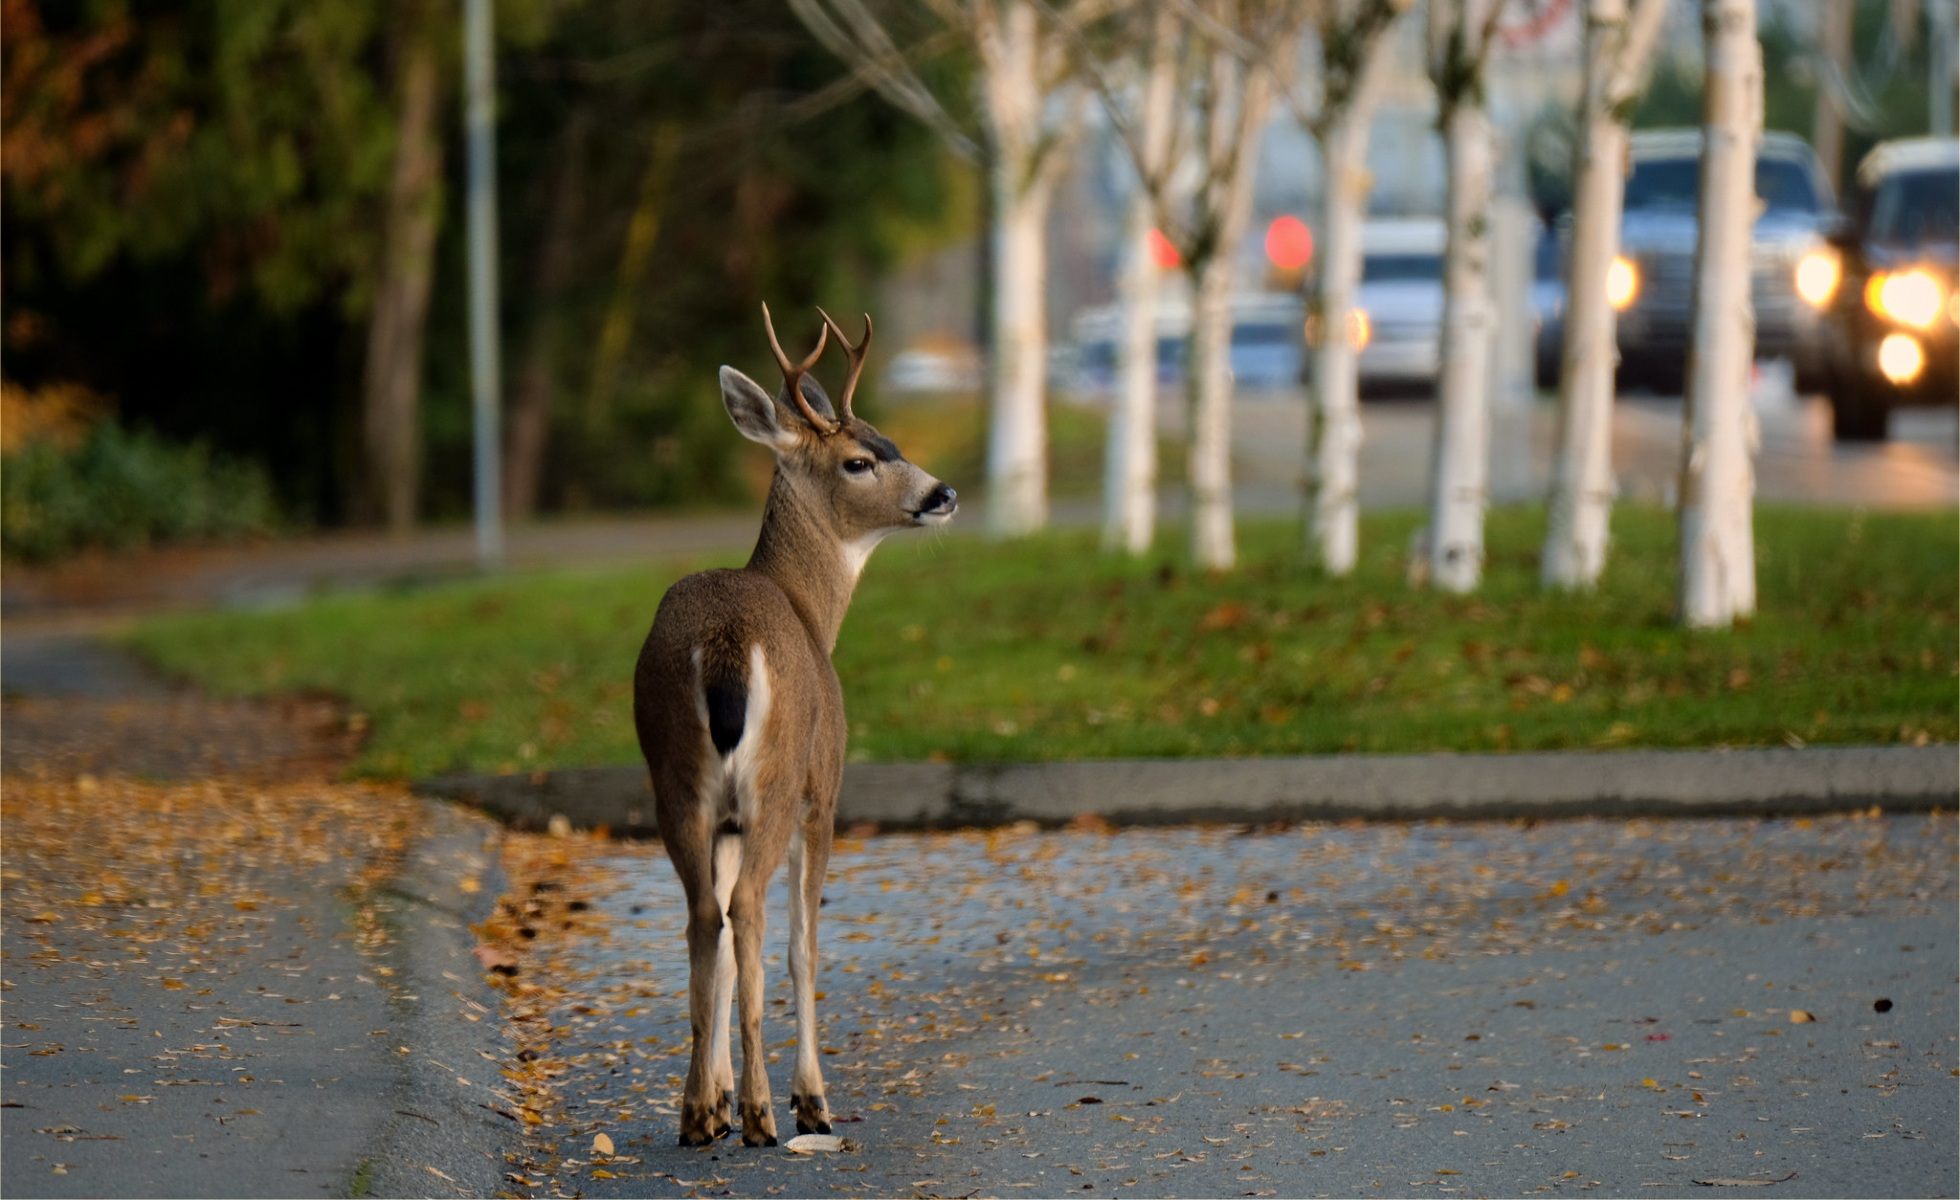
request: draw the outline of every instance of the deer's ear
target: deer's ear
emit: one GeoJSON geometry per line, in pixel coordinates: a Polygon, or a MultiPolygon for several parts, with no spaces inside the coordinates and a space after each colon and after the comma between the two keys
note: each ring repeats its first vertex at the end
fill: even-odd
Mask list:
{"type": "Polygon", "coordinates": [[[795,442],[795,435],[780,424],[776,402],[760,385],[733,367],[724,365],[720,368],[719,377],[724,403],[734,425],[745,437],[779,451],[786,449],[795,442]]]}

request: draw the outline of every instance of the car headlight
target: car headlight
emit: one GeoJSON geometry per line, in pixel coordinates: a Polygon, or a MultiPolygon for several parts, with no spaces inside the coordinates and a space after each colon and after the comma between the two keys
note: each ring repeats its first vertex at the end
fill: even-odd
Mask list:
{"type": "Polygon", "coordinates": [[[1616,255],[1609,265],[1606,277],[1606,294],[1610,305],[1616,312],[1628,309],[1637,296],[1639,289],[1639,273],[1632,260],[1623,255],[1616,255]]]}
{"type": "Polygon", "coordinates": [[[1800,297],[1814,308],[1823,308],[1832,300],[1842,279],[1842,260],[1837,250],[1827,247],[1811,249],[1797,263],[1794,273],[1794,285],[1800,297]]]}
{"type": "Polygon", "coordinates": [[[1924,372],[1926,361],[1924,350],[1917,339],[1908,334],[1891,333],[1881,341],[1877,354],[1877,361],[1880,371],[1889,382],[1899,386],[1910,385],[1924,372]]]}
{"type": "Polygon", "coordinates": [[[1913,268],[1901,271],[1875,273],[1868,282],[1865,292],[1866,306],[1876,315],[1916,329],[1930,329],[1945,308],[1947,300],[1944,288],[1936,278],[1924,269],[1913,268]]]}
{"type": "MultiPolygon", "coordinates": [[[[1364,308],[1357,306],[1349,310],[1346,323],[1347,339],[1352,349],[1358,352],[1366,347],[1372,339],[1372,323],[1368,313],[1364,308]]],[[[1319,313],[1308,315],[1304,324],[1304,336],[1308,347],[1318,347],[1322,342],[1323,323],[1319,313]]]]}

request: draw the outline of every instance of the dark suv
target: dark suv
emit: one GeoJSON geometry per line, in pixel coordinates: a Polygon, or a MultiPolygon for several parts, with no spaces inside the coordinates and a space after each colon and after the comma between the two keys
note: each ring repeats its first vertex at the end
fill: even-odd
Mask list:
{"type": "Polygon", "coordinates": [[[1960,255],[1960,139],[1921,138],[1880,143],[1861,164],[1848,217],[1831,239],[1841,258],[1841,281],[1830,304],[1824,342],[1829,358],[1829,391],[1835,436],[1844,440],[1882,440],[1887,434],[1890,412],[1897,407],[1954,405],[1960,384],[1960,301],[1955,294],[1956,257],[1960,255]]]}
{"type": "MultiPolygon", "coordinates": [[[[1635,132],[1630,143],[1630,172],[1625,186],[1620,253],[1608,278],[1609,294],[1616,311],[1622,382],[1674,393],[1682,387],[1690,335],[1702,140],[1698,130],[1635,132]]],[[[1750,255],[1757,359],[1788,358],[1794,362],[1800,388],[1819,384],[1821,363],[1815,350],[1820,298],[1803,287],[1818,255],[1829,253],[1824,238],[1836,216],[1831,190],[1810,147],[1792,134],[1771,132],[1763,137],[1756,162],[1755,191],[1762,205],[1754,226],[1750,255]]]]}

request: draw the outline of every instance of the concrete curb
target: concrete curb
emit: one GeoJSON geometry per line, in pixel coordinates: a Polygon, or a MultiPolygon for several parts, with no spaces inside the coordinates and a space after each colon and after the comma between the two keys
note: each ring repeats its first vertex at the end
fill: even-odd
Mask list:
{"type": "Polygon", "coordinates": [[[498,849],[503,829],[476,812],[425,799],[422,832],[389,888],[393,901],[399,1042],[413,1048],[387,1100],[391,1113],[369,1158],[368,1193],[375,1196],[434,1197],[493,1194],[504,1184],[505,1152],[520,1146],[518,1126],[498,1112],[509,1107],[500,1067],[512,1054],[498,996],[472,954],[477,940],[470,926],[484,919],[506,887],[498,849]]]}
{"type": "MultiPolygon", "coordinates": [[[[1448,754],[1191,760],[1119,760],[1017,765],[863,764],[848,766],[837,819],[843,824],[871,822],[885,828],[942,828],[996,825],[1025,820],[1057,825],[1091,813],[1120,825],[1354,818],[1381,819],[1710,815],[1808,813],[1869,808],[1904,811],[1960,806],[1960,748],[1943,744],[1923,747],[1833,747],[1671,751],[1649,750],[1491,755],[1448,754]]],[[[559,815],[576,828],[606,828],[618,836],[651,836],[657,833],[646,772],[640,767],[570,769],[519,776],[459,775],[423,781],[419,790],[478,806],[521,828],[542,828],[559,815]]]]}

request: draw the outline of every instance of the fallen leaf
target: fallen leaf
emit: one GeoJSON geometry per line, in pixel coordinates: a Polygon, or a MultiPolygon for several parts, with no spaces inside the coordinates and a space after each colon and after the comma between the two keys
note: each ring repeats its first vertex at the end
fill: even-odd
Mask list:
{"type": "Polygon", "coordinates": [[[1796,1177],[1797,1173],[1793,1171],[1787,1175],[1779,1178],[1753,1177],[1744,1178],[1732,1177],[1716,1177],[1705,1179],[1694,1179],[1695,1183],[1702,1186],[1721,1187],[1753,1187],[1766,1186],[1787,1181],[1796,1177]]]}
{"type": "Polygon", "coordinates": [[[592,1142],[592,1149],[596,1154],[611,1156],[615,1154],[615,1146],[610,1136],[602,1132],[595,1135],[592,1142]]]}
{"type": "Polygon", "coordinates": [[[1797,1009],[1792,1009],[1789,1014],[1790,1023],[1797,1024],[1812,1023],[1817,1019],[1808,1011],[1797,1009]]]}
{"type": "Polygon", "coordinates": [[[807,1134],[792,1138],[784,1145],[788,1151],[798,1154],[809,1154],[844,1151],[849,1147],[845,1139],[833,1135],[807,1134]]]}

